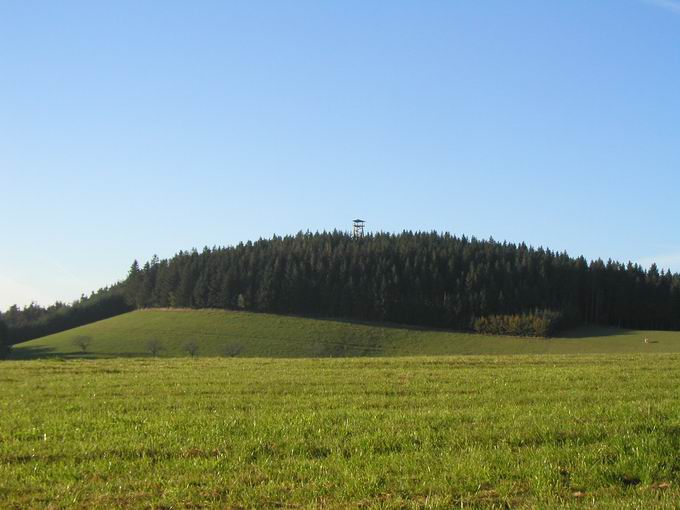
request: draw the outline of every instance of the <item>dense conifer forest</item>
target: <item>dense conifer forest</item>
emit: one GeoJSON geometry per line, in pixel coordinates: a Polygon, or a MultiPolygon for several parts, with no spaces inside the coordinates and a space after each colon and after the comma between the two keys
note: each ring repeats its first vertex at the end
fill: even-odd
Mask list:
{"type": "Polygon", "coordinates": [[[7,354],[9,349],[9,345],[8,328],[4,321],[0,320],[0,359],[4,359],[7,354]]]}
{"type": "Polygon", "coordinates": [[[543,318],[559,318],[562,325],[577,322],[640,329],[680,329],[680,276],[653,266],[647,270],[636,264],[597,260],[591,262],[541,248],[435,233],[372,234],[359,239],[338,231],[330,233],[308,233],[238,244],[231,247],[184,251],[167,260],[154,259],[141,266],[135,261],[125,280],[70,305],[58,304],[46,309],[33,305],[22,310],[14,306],[2,316],[9,326],[11,342],[29,339],[121,313],[135,308],[161,307],[221,308],[399,323],[431,327],[506,332],[534,333],[523,326],[543,318]]]}

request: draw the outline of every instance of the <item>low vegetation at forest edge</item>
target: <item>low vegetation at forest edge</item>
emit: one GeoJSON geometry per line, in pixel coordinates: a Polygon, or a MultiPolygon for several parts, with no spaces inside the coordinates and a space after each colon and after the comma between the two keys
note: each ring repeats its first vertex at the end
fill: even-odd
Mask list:
{"type": "Polygon", "coordinates": [[[90,357],[213,356],[270,357],[410,356],[421,355],[559,353],[680,352],[680,332],[649,332],[599,328],[580,328],[570,331],[564,337],[547,339],[508,337],[339,321],[221,310],[155,310],[136,311],[14,346],[11,356],[16,359],[51,356],[90,357]]]}
{"type": "Polygon", "coordinates": [[[159,508],[270,508],[274,507],[383,508],[523,507],[676,508],[680,497],[680,400],[680,354],[622,355],[328,359],[324,360],[227,359],[59,360],[3,362],[0,377],[0,506],[7,508],[53,507],[90,508],[134,507],[159,508]]]}
{"type": "Polygon", "coordinates": [[[550,337],[569,326],[573,326],[578,323],[561,312],[543,310],[529,313],[509,315],[494,315],[482,317],[475,320],[473,324],[473,328],[477,333],[497,335],[544,337],[542,338],[550,337]]]}

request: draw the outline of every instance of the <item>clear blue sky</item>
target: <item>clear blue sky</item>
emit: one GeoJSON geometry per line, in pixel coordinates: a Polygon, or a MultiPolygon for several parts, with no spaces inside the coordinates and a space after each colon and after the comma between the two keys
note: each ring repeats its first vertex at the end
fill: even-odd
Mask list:
{"type": "Polygon", "coordinates": [[[365,217],[371,230],[439,230],[545,246],[575,255],[637,261],[680,270],[680,3],[671,0],[455,1],[176,1],[57,2],[0,0],[0,309],[37,300],[40,304],[72,299],[123,277],[133,259],[170,256],[180,249],[217,245],[302,230],[349,229],[351,218],[365,217]]]}

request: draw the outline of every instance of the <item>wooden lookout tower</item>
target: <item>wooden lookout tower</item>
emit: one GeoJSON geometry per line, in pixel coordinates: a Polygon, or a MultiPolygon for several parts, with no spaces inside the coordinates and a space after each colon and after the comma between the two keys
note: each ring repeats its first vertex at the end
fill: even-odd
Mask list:
{"type": "Polygon", "coordinates": [[[360,238],[364,236],[364,233],[365,221],[361,219],[354,219],[353,222],[353,234],[352,234],[354,238],[360,238]]]}

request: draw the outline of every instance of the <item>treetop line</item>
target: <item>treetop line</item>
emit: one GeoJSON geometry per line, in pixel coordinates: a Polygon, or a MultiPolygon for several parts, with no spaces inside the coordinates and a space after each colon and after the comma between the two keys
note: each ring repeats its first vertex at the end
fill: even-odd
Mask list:
{"type": "Polygon", "coordinates": [[[585,323],[640,329],[680,329],[680,276],[652,266],[647,270],[636,264],[597,260],[591,262],[545,249],[431,232],[376,233],[364,234],[359,243],[353,232],[302,233],[198,251],[182,251],[168,260],[153,259],[142,266],[135,262],[126,279],[70,305],[58,304],[45,309],[35,305],[21,309],[13,307],[3,315],[13,342],[33,338],[143,307],[221,308],[390,322],[468,330],[477,327],[505,328],[509,318],[479,322],[478,318],[522,314],[547,317],[543,312],[552,311],[585,323]]]}

